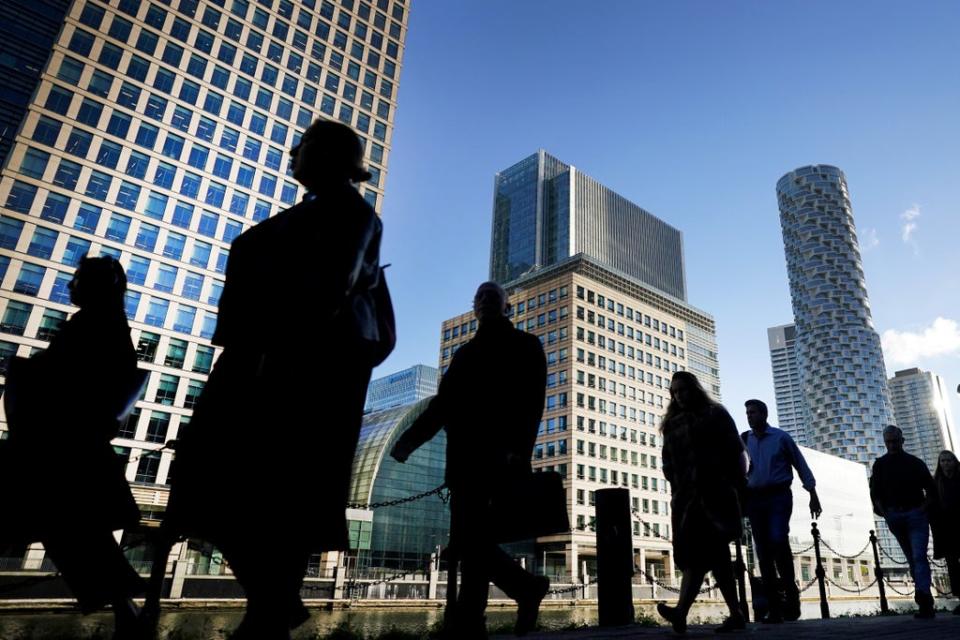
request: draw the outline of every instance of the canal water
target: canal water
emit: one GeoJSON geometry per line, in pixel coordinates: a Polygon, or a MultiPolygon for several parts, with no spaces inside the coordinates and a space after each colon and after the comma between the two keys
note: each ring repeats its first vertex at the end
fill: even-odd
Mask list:
{"type": "MultiPolygon", "coordinates": [[[[424,633],[441,620],[442,608],[408,609],[362,607],[337,611],[313,610],[310,620],[294,632],[294,640],[319,640],[339,628],[345,627],[364,636],[375,637],[391,630],[424,633]]],[[[83,617],[71,612],[37,614],[0,614],[0,639],[9,640],[109,640],[112,632],[111,615],[99,614],[83,617]]],[[[225,640],[243,616],[239,609],[224,610],[196,610],[170,611],[162,616],[160,626],[160,640],[225,640]]],[[[580,605],[545,609],[541,612],[540,623],[544,629],[558,629],[597,624],[597,610],[595,606],[580,605]]],[[[879,612],[877,599],[833,601],[830,606],[832,615],[867,615],[879,612]]],[[[488,625],[494,633],[509,633],[515,620],[515,609],[492,606],[488,611],[488,625]]],[[[718,622],[725,613],[723,606],[715,603],[698,603],[691,613],[690,624],[718,622]]],[[[644,618],[648,621],[659,621],[652,604],[636,605],[638,618],[644,618]]],[[[820,618],[819,603],[804,602],[803,618],[820,618]]],[[[901,610],[913,608],[913,601],[897,600],[890,603],[892,608],[901,610]]],[[[954,602],[937,603],[941,606],[955,606],[954,602]]]]}

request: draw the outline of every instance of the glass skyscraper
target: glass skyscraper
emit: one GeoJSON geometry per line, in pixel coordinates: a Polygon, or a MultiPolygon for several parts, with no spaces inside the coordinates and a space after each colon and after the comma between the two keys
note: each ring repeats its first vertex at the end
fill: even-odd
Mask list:
{"type": "Polygon", "coordinates": [[[165,508],[167,475],[172,452],[161,448],[187,421],[217,353],[211,342],[231,240],[251,226],[298,202],[305,193],[289,173],[287,152],[314,118],[336,119],[353,127],[362,139],[372,178],[358,189],[375,208],[381,208],[408,14],[408,0],[78,0],[62,3],[40,0],[31,3],[3,1],[3,23],[16,33],[39,33],[25,38],[37,46],[49,37],[43,56],[24,56],[22,75],[2,66],[5,140],[11,141],[0,179],[0,374],[13,354],[25,356],[44,348],[71,311],[67,285],[81,256],[111,255],[124,264],[129,282],[126,307],[142,368],[151,373],[146,391],[114,443],[119,454],[128,458],[127,475],[145,518],[157,518],[165,508]],[[21,114],[7,108],[11,93],[32,75],[37,79],[21,114]],[[59,18],[49,11],[63,4],[59,18]]]}
{"type": "Polygon", "coordinates": [[[948,395],[949,391],[942,377],[932,372],[912,368],[899,371],[888,381],[897,424],[903,431],[906,451],[918,457],[926,463],[932,474],[935,470],[940,452],[944,450],[954,451],[956,446],[948,395]]]}
{"type": "Polygon", "coordinates": [[[490,266],[490,278],[502,284],[581,253],[682,301],[686,300],[685,278],[681,232],[579,171],[543,151],[543,149],[496,175],[495,184],[490,266]]]}
{"type": "Polygon", "coordinates": [[[368,413],[413,403],[436,394],[438,386],[438,370],[434,367],[420,364],[403,370],[371,381],[368,388],[367,397],[364,412],[368,413]]]}
{"type": "Polygon", "coordinates": [[[809,420],[803,395],[796,353],[796,327],[792,324],[767,328],[778,420],[777,426],[790,434],[798,445],[807,446],[807,431],[809,420]]]}
{"type": "Polygon", "coordinates": [[[846,179],[840,168],[826,165],[801,167],[783,176],[776,184],[796,331],[797,364],[805,403],[809,412],[808,447],[869,465],[884,452],[882,429],[894,421],[880,341],[872,320],[846,179]]]}

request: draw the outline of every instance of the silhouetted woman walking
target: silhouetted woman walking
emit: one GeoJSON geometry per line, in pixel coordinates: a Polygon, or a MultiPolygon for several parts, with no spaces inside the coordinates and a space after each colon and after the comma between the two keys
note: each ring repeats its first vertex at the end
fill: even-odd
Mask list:
{"type": "Polygon", "coordinates": [[[724,408],[711,400],[693,374],[681,371],[674,374],[670,386],[671,399],[661,429],[663,437],[662,470],[672,489],[672,513],[674,562],[683,572],[680,594],[675,608],[659,603],[657,609],[679,634],[685,632],[687,614],[697,596],[707,572],[712,572],[731,614],[716,631],[727,632],[745,628],[745,622],[739,610],[729,547],[730,543],[741,535],[741,515],[737,492],[745,483],[743,446],[732,418],[724,408]]]}
{"type": "MultiPolygon", "coordinates": [[[[931,521],[934,537],[934,558],[938,559],[942,558],[946,561],[951,588],[955,598],[960,591],[960,463],[954,453],[945,449],[940,453],[934,479],[937,491],[937,500],[932,513],[931,521]]],[[[960,604],[952,612],[960,616],[960,604]]]]}
{"type": "Polygon", "coordinates": [[[69,286],[72,303],[81,308],[62,326],[47,350],[14,365],[8,380],[12,392],[4,396],[10,428],[10,445],[20,499],[18,532],[23,542],[41,541],[86,615],[111,604],[116,620],[115,638],[134,638],[137,612],[130,598],[143,590],[143,582],[124,558],[112,531],[139,525],[139,512],[124,475],[125,460],[117,456],[110,443],[119,428],[118,419],[137,397],[143,377],[138,373],[136,356],[123,306],[126,278],[120,263],[110,257],[83,258],[69,286]]]}

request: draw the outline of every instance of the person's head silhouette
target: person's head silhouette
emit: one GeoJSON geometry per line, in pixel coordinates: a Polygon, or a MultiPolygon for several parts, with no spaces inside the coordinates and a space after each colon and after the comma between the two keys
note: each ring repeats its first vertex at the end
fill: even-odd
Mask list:
{"type": "Polygon", "coordinates": [[[81,308],[102,308],[112,306],[123,306],[127,282],[123,268],[118,261],[111,257],[104,256],[95,258],[83,257],[68,286],[70,293],[71,302],[81,308]]]}
{"type": "Polygon", "coordinates": [[[474,313],[481,326],[491,320],[505,317],[507,310],[507,295],[504,289],[498,284],[494,282],[485,282],[479,286],[474,298],[474,313]]]}
{"type": "Polygon", "coordinates": [[[363,146],[359,138],[350,127],[337,122],[322,120],[317,120],[304,132],[300,140],[290,151],[293,176],[311,192],[319,193],[324,186],[366,181],[371,178],[371,174],[363,165],[363,146]]]}

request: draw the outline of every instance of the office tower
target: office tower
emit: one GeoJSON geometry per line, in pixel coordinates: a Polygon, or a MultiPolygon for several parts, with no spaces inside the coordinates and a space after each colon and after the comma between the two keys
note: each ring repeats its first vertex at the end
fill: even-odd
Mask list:
{"type": "Polygon", "coordinates": [[[403,370],[371,381],[368,388],[364,413],[375,412],[404,405],[410,404],[436,394],[438,383],[438,370],[434,367],[420,364],[403,370]]]}
{"type": "Polygon", "coordinates": [[[948,389],[941,377],[934,373],[914,368],[898,371],[888,381],[897,425],[903,430],[906,451],[922,459],[933,473],[936,468],[939,453],[944,450],[955,451],[955,437],[949,405],[948,389]]]}
{"type": "Polygon", "coordinates": [[[790,324],[768,328],[768,342],[771,360],[778,420],[778,427],[788,432],[800,446],[807,446],[807,431],[808,420],[800,380],[796,352],[796,330],[795,325],[790,324]]]}
{"type": "Polygon", "coordinates": [[[495,180],[490,269],[490,279],[503,284],[582,252],[608,266],[682,301],[686,300],[686,293],[681,232],[576,169],[541,150],[496,175],[495,180]]]}
{"type": "MultiPolygon", "coordinates": [[[[594,491],[617,486],[630,489],[632,507],[638,513],[633,524],[634,561],[646,571],[672,577],[672,546],[657,536],[670,537],[669,490],[660,465],[660,423],[669,401],[669,382],[674,371],[688,369],[700,376],[703,368],[712,376],[719,375],[714,321],[708,314],[581,253],[512,281],[508,286],[512,322],[521,329],[537,335],[543,343],[548,366],[545,410],[533,456],[534,469],[558,471],[565,479],[572,532],[539,539],[532,557],[549,573],[580,574],[582,561],[595,576],[594,491]]],[[[445,371],[457,349],[474,336],[478,326],[471,312],[443,321],[440,336],[440,369],[445,371]]],[[[707,390],[715,395],[719,388],[707,382],[707,390]]]]}
{"type": "MultiPolygon", "coordinates": [[[[168,2],[76,0],[67,12],[1,173],[0,206],[0,355],[26,355],[43,347],[72,310],[66,285],[83,254],[115,256],[126,268],[129,284],[126,307],[142,367],[151,373],[146,392],[114,443],[120,455],[129,456],[127,474],[145,518],[155,520],[164,509],[171,451],[162,448],[188,420],[217,352],[210,343],[231,240],[245,229],[299,201],[305,192],[289,175],[287,152],[314,118],[335,118],[352,126],[362,138],[373,179],[358,188],[371,205],[381,206],[407,18],[406,0],[256,0],[172,0],[168,2]]],[[[309,319],[303,319],[303,339],[309,339],[309,319]]]]}
{"type": "Polygon", "coordinates": [[[826,165],[815,165],[801,168],[786,174],[776,183],[796,332],[797,361],[805,404],[809,408],[808,445],[815,449],[868,464],[884,453],[882,430],[893,418],[879,337],[873,326],[845,175],[838,168],[826,165]]]}

